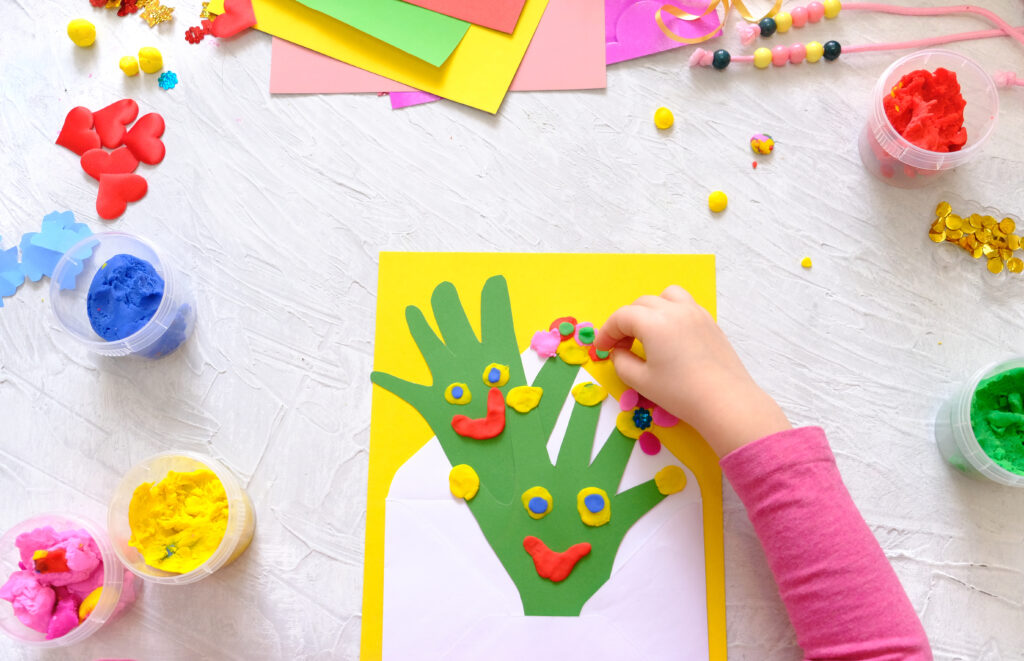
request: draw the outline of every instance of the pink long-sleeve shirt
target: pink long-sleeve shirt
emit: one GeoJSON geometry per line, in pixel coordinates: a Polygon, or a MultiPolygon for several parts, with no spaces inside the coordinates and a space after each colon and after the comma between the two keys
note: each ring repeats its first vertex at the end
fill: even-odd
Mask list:
{"type": "Polygon", "coordinates": [[[779,432],[733,451],[720,460],[723,471],[744,504],[763,547],[806,660],[883,661],[931,661],[932,655],[925,632],[897,577],[843,484],[823,430],[815,426],[779,432]]]}

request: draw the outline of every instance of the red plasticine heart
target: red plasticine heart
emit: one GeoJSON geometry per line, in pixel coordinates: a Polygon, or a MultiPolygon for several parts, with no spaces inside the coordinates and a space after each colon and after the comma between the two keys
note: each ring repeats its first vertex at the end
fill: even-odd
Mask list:
{"type": "Polygon", "coordinates": [[[154,113],[149,113],[140,118],[124,137],[124,144],[138,160],[146,164],[155,165],[162,161],[165,155],[165,146],[159,138],[163,135],[165,128],[165,122],[161,115],[154,113]]]}
{"type": "Polygon", "coordinates": [[[101,174],[99,181],[99,189],[96,204],[97,213],[102,219],[113,220],[123,214],[127,207],[127,203],[139,200],[146,194],[148,187],[146,180],[142,176],[135,174],[101,174]]]}
{"type": "Polygon", "coordinates": [[[101,143],[109,149],[115,149],[123,143],[125,135],[125,127],[135,121],[139,110],[137,103],[131,99],[123,99],[93,113],[93,118],[96,131],[99,135],[101,143]]]}
{"type": "Polygon", "coordinates": [[[214,36],[220,38],[230,37],[246,29],[256,25],[256,20],[251,0],[224,0],[224,12],[214,20],[211,27],[211,31],[214,36]]]}
{"type": "Polygon", "coordinates": [[[124,174],[134,172],[140,162],[127,147],[121,147],[109,153],[101,149],[91,149],[83,154],[80,161],[83,169],[88,175],[99,181],[101,174],[124,174]]]}
{"type": "Polygon", "coordinates": [[[97,133],[93,130],[94,120],[93,114],[88,108],[78,106],[72,109],[67,115],[65,121],[58,137],[55,143],[81,155],[91,149],[99,148],[100,144],[100,139],[97,133]]]}

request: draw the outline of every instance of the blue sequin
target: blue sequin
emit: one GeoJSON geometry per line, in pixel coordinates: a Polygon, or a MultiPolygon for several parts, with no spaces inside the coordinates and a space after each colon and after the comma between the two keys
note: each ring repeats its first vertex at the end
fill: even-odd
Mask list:
{"type": "Polygon", "coordinates": [[[584,497],[584,503],[587,509],[592,513],[597,513],[603,510],[605,506],[605,499],[599,494],[590,494],[584,497]]]}
{"type": "Polygon", "coordinates": [[[542,514],[546,512],[548,508],[548,504],[547,500],[539,496],[535,496],[529,500],[529,510],[535,514],[542,514]]]}
{"type": "Polygon", "coordinates": [[[653,422],[653,418],[649,410],[645,408],[637,408],[633,415],[633,421],[638,430],[645,430],[652,426],[653,422]]]}
{"type": "Polygon", "coordinates": [[[451,396],[457,400],[462,398],[464,393],[463,388],[456,386],[451,389],[451,396]]]}
{"type": "Polygon", "coordinates": [[[501,378],[501,370],[493,366],[488,373],[488,381],[491,383],[498,383],[501,378]]]}

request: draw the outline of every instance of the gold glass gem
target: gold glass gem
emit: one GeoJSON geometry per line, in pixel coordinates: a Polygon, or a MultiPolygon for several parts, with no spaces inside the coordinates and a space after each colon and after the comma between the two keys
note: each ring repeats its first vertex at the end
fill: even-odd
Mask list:
{"type": "Polygon", "coordinates": [[[944,241],[946,237],[945,232],[930,232],[929,235],[930,239],[934,242],[939,243],[944,241]]]}
{"type": "Polygon", "coordinates": [[[986,228],[991,228],[997,225],[997,222],[995,218],[991,216],[982,216],[982,226],[986,228]]]}
{"type": "Polygon", "coordinates": [[[950,214],[945,217],[945,225],[948,229],[955,230],[959,230],[963,225],[963,219],[959,216],[954,214],[950,214]]]}
{"type": "Polygon", "coordinates": [[[1024,269],[1024,260],[1015,257],[1008,260],[1006,266],[1008,271],[1012,273],[1021,273],[1024,269]]]}
{"type": "Polygon", "coordinates": [[[946,232],[947,238],[951,240],[959,240],[964,235],[962,231],[958,229],[951,229],[946,232]]]}
{"type": "Polygon", "coordinates": [[[1015,222],[1010,218],[1008,217],[1001,220],[998,224],[1001,231],[1007,234],[1014,232],[1016,228],[1015,222]]]}
{"type": "Polygon", "coordinates": [[[942,201],[937,205],[935,213],[936,213],[936,217],[941,218],[951,213],[951,207],[950,203],[946,201],[942,201]]]}
{"type": "Polygon", "coordinates": [[[996,274],[1001,273],[1003,269],[1003,264],[1001,260],[997,258],[988,260],[987,268],[991,273],[996,274]]]}

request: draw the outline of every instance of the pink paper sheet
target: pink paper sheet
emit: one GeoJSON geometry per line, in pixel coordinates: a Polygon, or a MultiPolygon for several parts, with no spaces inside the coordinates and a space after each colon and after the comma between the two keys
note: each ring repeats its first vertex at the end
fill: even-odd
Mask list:
{"type": "MultiPolygon", "coordinates": [[[[686,45],[671,39],[662,32],[655,19],[656,11],[665,4],[671,4],[699,15],[707,7],[689,6],[674,0],[605,0],[605,23],[607,46],[607,65],[680,47],[686,45]]],[[[694,38],[702,36],[718,27],[721,35],[720,22],[716,12],[696,21],[683,21],[663,13],[663,21],[679,36],[694,38]]]]}
{"type": "Polygon", "coordinates": [[[477,25],[508,33],[512,33],[525,4],[525,0],[405,0],[405,1],[418,6],[477,25]]]}
{"type": "Polygon", "coordinates": [[[393,92],[389,94],[390,101],[392,110],[395,110],[411,106],[429,103],[440,100],[442,97],[426,92],[416,91],[410,92],[393,92]]]}
{"type": "MultiPolygon", "coordinates": [[[[606,84],[605,67],[605,42],[602,0],[550,0],[546,10],[510,88],[515,91],[590,89],[604,88],[606,84]]],[[[275,94],[286,93],[410,92],[418,90],[274,37],[272,47],[270,91],[275,94]]]]}

